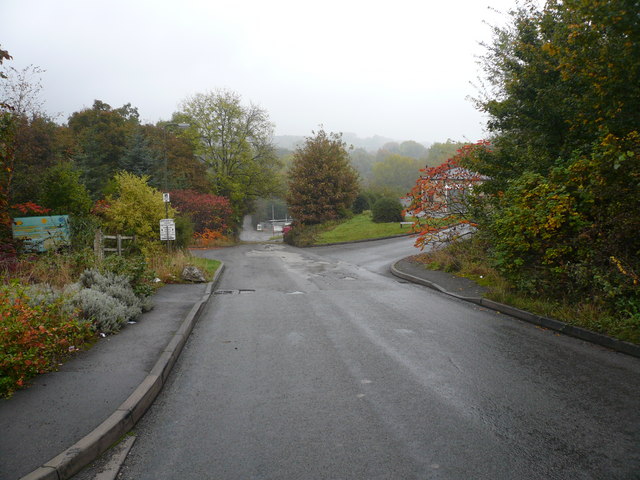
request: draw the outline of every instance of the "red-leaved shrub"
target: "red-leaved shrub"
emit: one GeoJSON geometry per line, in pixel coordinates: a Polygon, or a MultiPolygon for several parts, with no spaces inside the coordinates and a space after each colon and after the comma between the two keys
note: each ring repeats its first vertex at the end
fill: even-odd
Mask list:
{"type": "Polygon", "coordinates": [[[90,323],[81,320],[78,311],[70,311],[66,308],[62,297],[40,305],[32,305],[26,291],[15,285],[0,288],[0,397],[8,397],[16,390],[26,385],[27,381],[38,374],[54,370],[63,359],[83,348],[93,339],[94,335],[90,323]]]}
{"type": "Polygon", "coordinates": [[[206,231],[216,231],[222,233],[226,233],[230,227],[231,217],[233,212],[229,200],[225,197],[200,193],[193,190],[180,190],[171,192],[171,205],[183,214],[189,215],[194,223],[194,228],[196,233],[202,233],[206,231]]]}

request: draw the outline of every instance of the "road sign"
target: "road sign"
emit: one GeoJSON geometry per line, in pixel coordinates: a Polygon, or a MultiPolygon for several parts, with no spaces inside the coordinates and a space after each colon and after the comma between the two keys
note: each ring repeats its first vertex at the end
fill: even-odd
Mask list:
{"type": "Polygon", "coordinates": [[[176,235],[175,224],[174,219],[160,219],[160,237],[161,241],[176,240],[176,235]]]}
{"type": "Polygon", "coordinates": [[[168,193],[163,193],[163,202],[165,203],[169,203],[170,201],[170,194],[168,193]]]}

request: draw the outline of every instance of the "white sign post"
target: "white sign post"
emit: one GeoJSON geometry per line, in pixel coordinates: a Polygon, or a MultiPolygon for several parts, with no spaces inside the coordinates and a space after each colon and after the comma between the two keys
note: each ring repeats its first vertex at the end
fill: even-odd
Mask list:
{"type": "Polygon", "coordinates": [[[160,219],[160,237],[161,241],[176,241],[176,232],[174,219],[160,219]]]}

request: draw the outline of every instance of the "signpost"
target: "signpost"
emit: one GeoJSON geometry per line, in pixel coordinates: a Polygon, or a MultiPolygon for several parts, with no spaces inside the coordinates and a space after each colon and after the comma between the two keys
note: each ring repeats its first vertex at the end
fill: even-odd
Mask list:
{"type": "Polygon", "coordinates": [[[176,232],[174,219],[160,219],[160,237],[161,241],[176,241],[176,232]]]}
{"type": "MultiPolygon", "coordinates": [[[[170,241],[175,241],[176,237],[175,224],[174,220],[170,218],[160,219],[160,237],[161,241],[167,241],[167,251],[170,252],[170,241]]],[[[170,193],[163,193],[163,201],[165,205],[165,216],[168,217],[168,208],[170,201],[170,193]]]]}

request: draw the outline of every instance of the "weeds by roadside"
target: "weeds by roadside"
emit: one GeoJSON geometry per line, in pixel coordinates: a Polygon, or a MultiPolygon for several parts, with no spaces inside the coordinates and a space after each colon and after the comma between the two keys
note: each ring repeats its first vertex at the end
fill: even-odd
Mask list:
{"type": "Polygon", "coordinates": [[[545,297],[543,293],[535,297],[518,292],[499,273],[490,263],[487,244],[486,245],[479,236],[453,243],[444,248],[414,256],[413,260],[428,269],[440,270],[470,279],[490,289],[486,297],[492,300],[519,308],[532,313],[557,319],[567,323],[640,345],[640,320],[635,316],[615,311],[595,299],[585,299],[578,301],[574,299],[545,297]]]}

